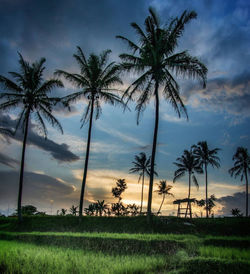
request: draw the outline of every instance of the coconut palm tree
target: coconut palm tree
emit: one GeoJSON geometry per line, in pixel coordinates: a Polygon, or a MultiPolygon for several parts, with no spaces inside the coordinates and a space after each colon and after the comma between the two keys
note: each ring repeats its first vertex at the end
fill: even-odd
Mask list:
{"type": "MultiPolygon", "coordinates": [[[[150,157],[147,159],[146,153],[142,152],[138,155],[135,155],[134,159],[136,159],[132,162],[134,165],[134,167],[130,169],[130,173],[139,173],[139,175],[138,184],[142,179],[142,185],[141,198],[141,202],[140,213],[142,213],[143,201],[144,183],[144,179],[145,175],[150,175],[150,157]]],[[[156,171],[155,174],[157,175],[156,171]]]]}
{"type": "Polygon", "coordinates": [[[76,206],[72,205],[70,209],[70,213],[75,216],[77,215],[77,210],[78,206],[76,206]]]}
{"type": "Polygon", "coordinates": [[[67,106],[71,103],[83,98],[87,101],[87,107],[82,117],[82,127],[85,122],[89,122],[87,146],[86,149],[85,162],[80,198],[79,215],[82,216],[85,186],[86,184],[87,173],[89,157],[90,145],[93,119],[94,114],[96,121],[101,114],[101,102],[103,101],[113,105],[118,103],[122,104],[121,98],[114,94],[115,89],[111,88],[117,84],[123,84],[119,76],[120,72],[119,66],[112,62],[107,65],[108,55],[112,52],[109,50],[104,51],[98,56],[92,53],[87,60],[81,48],[77,46],[77,53],[73,55],[80,68],[80,73],[71,73],[61,70],[56,70],[55,74],[62,76],[67,80],[81,90],[65,97],[64,98],[64,102],[67,106]]]}
{"type": "Polygon", "coordinates": [[[194,173],[202,174],[203,172],[198,159],[196,158],[195,157],[192,151],[184,150],[183,155],[175,160],[178,161],[173,163],[179,168],[175,171],[174,176],[173,182],[175,183],[178,179],[182,177],[187,173],[188,173],[188,181],[189,185],[188,192],[188,199],[190,199],[191,187],[191,178],[196,187],[199,188],[198,182],[194,173]]]}
{"type": "Polygon", "coordinates": [[[233,167],[230,169],[229,170],[230,175],[235,177],[241,176],[241,180],[242,182],[245,177],[246,187],[246,217],[248,217],[248,174],[250,171],[250,156],[248,152],[247,148],[242,147],[238,147],[235,154],[233,155],[234,167],[233,167]]]}
{"type": "Polygon", "coordinates": [[[107,208],[108,210],[108,205],[104,203],[106,202],[103,200],[101,201],[97,200],[96,205],[97,210],[99,214],[99,216],[102,216],[103,213],[106,213],[107,208]]]}
{"type": "Polygon", "coordinates": [[[173,196],[175,196],[169,191],[171,190],[173,186],[169,185],[167,185],[167,181],[165,180],[163,180],[159,182],[158,186],[158,190],[155,191],[158,192],[159,195],[162,195],[163,198],[161,204],[157,213],[158,214],[160,213],[162,206],[164,202],[165,198],[166,195],[173,196]]]}
{"type": "Polygon", "coordinates": [[[204,171],[205,169],[205,180],[206,204],[206,217],[208,218],[209,213],[208,210],[208,174],[207,170],[209,164],[210,165],[214,168],[214,167],[219,168],[220,166],[220,160],[218,156],[217,157],[218,151],[221,149],[217,148],[213,149],[209,149],[208,145],[206,141],[201,141],[203,142],[198,142],[198,144],[193,146],[194,155],[195,155],[200,162],[200,164],[203,168],[204,171]]]}
{"type": "Polygon", "coordinates": [[[43,117],[52,125],[56,127],[63,133],[62,127],[58,120],[52,115],[53,106],[61,99],[54,97],[49,97],[49,95],[54,88],[63,87],[63,85],[61,81],[57,79],[44,80],[43,77],[45,58],[42,58],[38,61],[31,64],[24,60],[21,54],[19,52],[19,58],[20,72],[8,72],[15,80],[15,82],[6,77],[0,75],[0,84],[4,91],[0,91],[0,99],[6,100],[0,104],[0,110],[6,110],[14,108],[15,109],[21,107],[16,126],[16,131],[20,126],[24,133],[22,151],[21,164],[19,180],[18,205],[18,218],[20,222],[22,219],[21,206],[22,198],[23,180],[25,156],[27,138],[30,118],[34,117],[38,125],[46,137],[48,132],[43,117]]]}
{"type": "Polygon", "coordinates": [[[149,8],[150,15],[145,19],[145,32],[136,22],[131,24],[138,36],[139,40],[138,45],[124,36],[116,36],[126,42],[131,50],[131,53],[126,53],[119,55],[122,61],[121,66],[124,71],[137,73],[139,76],[126,90],[123,96],[127,99],[127,104],[131,99],[136,99],[137,123],[139,123],[140,115],[146,107],[152,97],[155,99],[155,120],[153,140],[152,145],[150,177],[147,212],[148,222],[151,218],[151,210],[155,160],[157,141],[159,117],[159,97],[162,95],[173,107],[180,117],[183,112],[188,118],[185,106],[180,95],[180,88],[173,75],[201,79],[204,88],[206,83],[207,68],[195,57],[190,56],[187,51],[176,53],[175,50],[177,48],[179,39],[183,33],[185,25],[198,15],[193,11],[190,12],[184,11],[182,15],[178,18],[173,19],[169,24],[162,26],[153,8],[149,8]],[[161,94],[160,94],[160,87],[162,87],[161,94]]]}

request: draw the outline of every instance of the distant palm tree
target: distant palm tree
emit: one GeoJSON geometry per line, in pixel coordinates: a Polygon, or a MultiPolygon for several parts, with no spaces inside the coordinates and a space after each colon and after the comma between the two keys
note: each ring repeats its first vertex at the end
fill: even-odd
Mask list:
{"type": "Polygon", "coordinates": [[[107,50],[98,56],[92,53],[87,60],[81,48],[77,46],[77,53],[73,55],[77,62],[80,68],[80,74],[67,72],[62,70],[56,70],[55,74],[62,76],[74,85],[81,90],[65,97],[64,99],[64,103],[69,106],[69,104],[83,98],[88,102],[86,110],[82,118],[82,127],[85,122],[89,121],[88,137],[86,151],[84,170],[80,198],[79,215],[82,216],[84,196],[87,174],[89,156],[93,116],[95,111],[95,119],[98,119],[101,114],[101,101],[112,104],[121,103],[121,99],[116,95],[113,92],[112,86],[119,84],[123,84],[119,76],[120,72],[119,66],[112,62],[107,65],[108,57],[111,51],[107,50]]]}
{"type": "MultiPolygon", "coordinates": [[[[145,174],[149,176],[150,174],[150,157],[147,159],[146,153],[142,152],[138,155],[135,155],[134,159],[136,159],[132,162],[134,165],[134,167],[130,169],[130,173],[139,173],[139,177],[138,182],[139,183],[142,178],[142,185],[141,198],[141,202],[140,213],[142,212],[143,202],[144,181],[145,174]]],[[[156,171],[155,174],[157,174],[156,171]]]]}
{"type": "Polygon", "coordinates": [[[161,180],[163,181],[160,181],[158,186],[158,190],[155,191],[159,193],[158,194],[163,196],[163,198],[161,204],[157,213],[158,214],[160,213],[162,206],[164,202],[165,198],[166,195],[173,196],[175,196],[169,191],[171,190],[173,186],[169,185],[167,185],[167,181],[165,180],[161,180]]]}
{"type": "Polygon", "coordinates": [[[154,10],[149,8],[150,15],[145,19],[145,32],[141,29],[139,25],[135,23],[131,23],[139,38],[139,43],[137,44],[122,36],[116,36],[126,42],[131,50],[132,54],[121,54],[122,63],[121,66],[125,71],[138,73],[140,75],[127,89],[124,94],[124,97],[127,97],[127,103],[139,93],[139,96],[136,97],[137,103],[136,109],[137,111],[137,123],[139,123],[140,114],[146,107],[152,97],[155,99],[155,121],[153,141],[152,145],[150,177],[147,214],[149,222],[151,219],[151,211],[153,184],[158,130],[159,116],[159,90],[161,85],[163,87],[162,92],[163,97],[171,104],[179,116],[183,113],[187,116],[187,112],[184,104],[180,96],[180,88],[173,75],[195,78],[200,78],[205,88],[207,69],[197,58],[190,55],[185,51],[175,54],[175,50],[178,45],[178,40],[182,35],[186,24],[191,20],[196,18],[197,14],[193,11],[190,12],[184,11],[180,18],[175,18],[167,25],[162,26],[154,10]]]}
{"type": "Polygon", "coordinates": [[[108,210],[108,205],[104,203],[106,202],[103,200],[101,201],[97,200],[96,207],[100,217],[101,216],[102,216],[103,213],[106,213],[107,208],[108,210]]]}
{"type": "Polygon", "coordinates": [[[233,156],[234,165],[235,166],[230,169],[229,170],[230,175],[235,177],[241,176],[241,180],[242,182],[244,177],[245,177],[246,187],[246,217],[248,217],[248,174],[250,171],[250,156],[248,153],[248,152],[247,148],[242,147],[238,147],[236,152],[233,156]]]}
{"type": "Polygon", "coordinates": [[[67,209],[62,208],[60,214],[61,216],[65,216],[67,211],[67,209]]]}
{"type": "Polygon", "coordinates": [[[19,58],[20,72],[9,72],[9,74],[17,81],[15,82],[1,75],[0,76],[0,84],[6,92],[0,92],[0,99],[6,99],[6,101],[0,104],[0,110],[5,110],[13,108],[21,107],[21,111],[19,115],[16,130],[21,126],[24,133],[19,183],[18,202],[18,218],[20,222],[22,220],[21,205],[22,197],[23,181],[25,154],[28,131],[29,124],[32,114],[46,138],[47,136],[47,129],[43,119],[43,116],[51,125],[56,127],[63,133],[62,127],[58,120],[52,115],[53,106],[61,99],[47,96],[55,87],[64,87],[61,81],[56,79],[44,80],[43,77],[45,58],[41,58],[38,62],[31,64],[24,60],[21,54],[19,54],[19,58]]]}
{"type": "Polygon", "coordinates": [[[72,205],[70,209],[70,213],[75,216],[77,215],[77,210],[78,206],[76,206],[72,205]]]}
{"type": "Polygon", "coordinates": [[[210,150],[206,141],[201,141],[203,142],[198,142],[198,144],[193,146],[193,149],[195,157],[199,160],[201,165],[205,171],[205,180],[206,204],[206,217],[208,218],[209,213],[208,210],[208,178],[207,169],[208,165],[211,165],[213,167],[219,168],[220,166],[219,160],[220,162],[220,160],[218,156],[217,157],[218,151],[221,149],[217,148],[210,150]]]}
{"type": "Polygon", "coordinates": [[[241,217],[244,215],[240,212],[242,211],[238,208],[234,208],[231,210],[231,214],[235,217],[241,217]]]}
{"type": "Polygon", "coordinates": [[[86,215],[93,216],[95,211],[96,211],[96,207],[95,203],[90,203],[92,204],[89,204],[88,208],[85,208],[84,211],[86,214],[86,215]]]}
{"type": "Polygon", "coordinates": [[[198,182],[195,175],[194,174],[195,172],[199,174],[203,173],[203,171],[199,163],[199,160],[196,158],[195,157],[191,149],[189,152],[188,150],[184,150],[183,155],[179,158],[177,158],[176,162],[173,163],[179,168],[175,171],[174,176],[173,182],[175,183],[178,179],[182,177],[187,173],[188,173],[188,179],[189,177],[188,183],[189,181],[188,195],[188,199],[190,199],[191,185],[191,176],[193,183],[197,186],[195,187],[199,188],[198,182]]]}
{"type": "Polygon", "coordinates": [[[215,207],[215,203],[214,203],[217,199],[213,193],[209,198],[208,201],[207,206],[206,204],[205,208],[208,212],[208,216],[210,216],[213,208],[215,207]]]}

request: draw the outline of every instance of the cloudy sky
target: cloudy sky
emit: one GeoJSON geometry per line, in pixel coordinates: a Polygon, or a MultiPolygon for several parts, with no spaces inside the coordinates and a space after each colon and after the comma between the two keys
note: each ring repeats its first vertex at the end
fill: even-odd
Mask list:
{"type": "MultiPolygon", "coordinates": [[[[238,146],[249,147],[250,133],[250,48],[250,3],[246,0],[135,0],[118,1],[114,0],[63,0],[59,1],[43,0],[0,0],[0,74],[7,76],[9,71],[18,71],[18,51],[31,63],[42,57],[46,58],[46,70],[43,76],[47,79],[51,77],[56,68],[78,73],[78,67],[72,56],[76,51],[76,46],[80,46],[87,56],[92,52],[98,54],[106,49],[111,49],[110,61],[119,61],[119,54],[128,50],[125,44],[114,37],[121,34],[136,42],[137,37],[130,26],[131,21],[143,26],[150,5],[155,8],[163,24],[182,13],[185,9],[197,11],[198,18],[187,25],[183,36],[179,42],[178,51],[187,49],[191,55],[199,57],[208,69],[207,89],[202,89],[197,81],[179,79],[182,97],[188,109],[189,121],[179,119],[168,104],[162,99],[160,103],[160,114],[159,137],[156,157],[158,177],[155,181],[155,190],[160,180],[167,180],[171,185],[175,169],[173,162],[181,155],[183,151],[199,141],[206,140],[211,148],[220,147],[221,168],[217,170],[209,168],[209,195],[214,194],[218,199],[216,214],[229,214],[231,209],[237,207],[244,211],[245,200],[244,191],[244,182],[230,177],[227,170],[232,166],[232,156],[238,146]]],[[[42,138],[33,120],[29,133],[26,158],[23,197],[23,204],[33,204],[43,211],[55,213],[58,208],[68,208],[73,204],[78,205],[83,170],[87,133],[87,125],[80,129],[80,119],[85,106],[85,102],[77,102],[70,113],[58,107],[54,113],[64,127],[64,135],[50,127],[47,141],[42,138]]],[[[113,202],[111,190],[118,178],[125,178],[129,186],[124,195],[124,203],[140,203],[140,188],[137,175],[129,174],[134,155],[143,151],[149,155],[153,136],[154,106],[152,101],[143,114],[140,124],[136,126],[136,115],[133,104],[130,105],[131,111],[124,112],[118,107],[103,105],[101,118],[94,122],[85,202],[85,206],[98,199],[109,203],[113,202]]],[[[18,178],[22,140],[21,130],[15,137],[0,136],[0,211],[6,213],[16,207],[18,186],[18,178]]],[[[187,194],[187,176],[175,183],[172,191],[176,198],[185,198],[187,194]]],[[[0,125],[14,126],[17,112],[0,113],[0,125]]],[[[204,197],[204,176],[199,176],[199,192],[194,186],[191,191],[193,197],[200,198],[204,197]]],[[[63,80],[65,88],[54,91],[59,97],[77,90],[63,80]]],[[[173,214],[177,210],[169,197],[163,208],[165,214],[173,214]]],[[[153,198],[153,209],[158,210],[161,199],[155,192],[153,198]]],[[[124,90],[134,77],[123,74],[124,86],[118,87],[124,90]]],[[[145,207],[148,189],[146,184],[145,191],[145,207]]]]}

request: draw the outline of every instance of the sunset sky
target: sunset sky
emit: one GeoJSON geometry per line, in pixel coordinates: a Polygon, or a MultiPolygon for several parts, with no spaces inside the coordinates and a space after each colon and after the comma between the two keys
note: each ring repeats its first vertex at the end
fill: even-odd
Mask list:
{"type": "MultiPolygon", "coordinates": [[[[188,190],[187,175],[173,185],[174,161],[182,155],[183,150],[200,141],[206,140],[211,148],[220,147],[221,169],[209,169],[209,195],[214,194],[218,198],[216,215],[229,215],[231,209],[237,207],[245,213],[245,183],[230,177],[227,170],[233,166],[232,157],[238,146],[243,146],[249,149],[250,129],[250,2],[246,0],[229,0],[225,1],[211,0],[91,0],[58,1],[46,0],[0,0],[0,74],[9,77],[7,71],[18,71],[18,51],[31,63],[42,57],[46,58],[44,78],[51,78],[56,68],[78,73],[79,69],[72,56],[76,51],[76,46],[80,46],[87,56],[93,52],[98,54],[107,49],[111,49],[110,61],[119,61],[119,54],[127,51],[126,45],[114,36],[121,35],[137,42],[137,38],[129,24],[134,21],[142,27],[150,6],[155,8],[163,24],[168,22],[173,17],[180,16],[185,9],[197,11],[198,17],[187,25],[177,51],[188,50],[191,55],[199,57],[208,69],[207,89],[202,89],[198,81],[178,79],[183,99],[188,109],[189,121],[178,117],[167,102],[161,99],[160,110],[159,135],[156,160],[156,168],[159,175],[155,180],[154,191],[160,180],[167,180],[173,187],[174,198],[168,198],[163,208],[163,214],[176,214],[176,207],[172,203],[174,199],[186,198],[188,190]]],[[[47,140],[40,136],[33,119],[29,134],[26,158],[23,195],[23,204],[34,204],[39,210],[56,213],[57,209],[78,205],[83,171],[87,134],[87,124],[81,129],[80,119],[86,105],[85,101],[79,101],[70,112],[58,107],[54,114],[60,121],[64,130],[63,136],[50,126],[47,140]]],[[[141,186],[138,182],[138,174],[128,174],[135,155],[144,152],[150,156],[154,123],[154,105],[153,100],[147,107],[141,118],[140,124],[136,125],[135,104],[129,104],[131,111],[125,111],[120,107],[115,107],[103,104],[101,118],[94,122],[84,207],[97,200],[104,200],[108,203],[114,202],[110,191],[118,178],[125,178],[129,188],[123,194],[124,203],[135,203],[139,205],[141,186]]],[[[14,137],[5,137],[0,135],[0,213],[12,213],[17,204],[18,180],[22,143],[22,131],[14,137]]],[[[14,126],[18,111],[0,113],[0,126],[6,125],[14,126]]],[[[191,197],[201,198],[205,197],[204,176],[198,176],[199,191],[192,185],[191,197]]],[[[54,92],[58,96],[63,96],[77,90],[62,78],[65,87],[54,92]]],[[[122,74],[124,85],[118,88],[124,90],[136,76],[122,74]]],[[[154,192],[153,199],[153,210],[157,211],[162,198],[154,192]]],[[[145,188],[144,206],[146,207],[148,179],[145,188]]]]}

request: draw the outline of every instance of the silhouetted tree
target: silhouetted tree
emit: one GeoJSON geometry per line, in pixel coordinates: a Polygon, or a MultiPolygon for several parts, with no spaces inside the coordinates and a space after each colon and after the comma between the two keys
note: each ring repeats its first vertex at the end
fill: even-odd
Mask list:
{"type": "Polygon", "coordinates": [[[122,63],[121,65],[124,70],[130,72],[132,71],[141,75],[127,89],[124,94],[124,97],[127,97],[127,102],[131,100],[138,92],[136,109],[137,111],[137,124],[139,121],[140,115],[152,97],[155,99],[155,121],[153,141],[152,145],[150,177],[147,214],[150,221],[151,211],[153,184],[154,176],[155,158],[157,142],[159,115],[159,88],[163,86],[162,93],[164,97],[173,107],[180,118],[182,111],[187,117],[187,112],[179,92],[179,86],[173,75],[195,78],[200,78],[205,88],[207,69],[196,57],[192,57],[186,50],[175,54],[175,49],[177,48],[179,39],[182,35],[186,24],[191,20],[197,17],[197,13],[193,11],[189,12],[185,11],[179,18],[174,18],[169,24],[162,26],[153,8],[149,8],[150,15],[145,19],[145,32],[137,23],[131,23],[139,38],[139,43],[137,44],[122,36],[116,36],[126,42],[131,50],[132,54],[121,54],[122,63]]]}
{"type": "Polygon", "coordinates": [[[234,207],[231,211],[231,214],[235,217],[242,217],[243,215],[240,210],[241,209],[235,208],[234,207]]]}
{"type": "Polygon", "coordinates": [[[127,211],[125,205],[120,201],[116,203],[112,203],[111,206],[112,213],[117,216],[121,216],[126,214],[127,211]]]}
{"type": "Polygon", "coordinates": [[[77,215],[77,210],[78,206],[76,206],[72,205],[70,209],[70,213],[75,216],[77,215]]]}
{"type": "Polygon", "coordinates": [[[18,218],[20,222],[22,220],[21,207],[22,198],[23,180],[25,156],[26,145],[28,132],[29,122],[32,116],[34,117],[41,130],[47,138],[47,129],[43,119],[43,116],[51,125],[56,127],[63,133],[61,125],[57,119],[52,114],[53,106],[61,100],[58,98],[48,96],[55,87],[64,87],[61,81],[56,79],[44,80],[43,77],[45,58],[41,58],[38,62],[31,64],[24,60],[21,54],[19,54],[19,58],[20,72],[8,72],[15,80],[15,82],[6,77],[0,75],[0,85],[5,90],[0,92],[0,99],[6,100],[0,104],[0,110],[5,110],[13,108],[22,107],[18,117],[18,121],[16,125],[16,130],[21,126],[24,133],[23,142],[21,163],[19,181],[18,204],[18,218]]]}
{"type": "Polygon", "coordinates": [[[248,174],[250,171],[250,156],[249,156],[247,148],[242,147],[238,147],[236,152],[233,156],[234,165],[235,166],[230,169],[229,170],[230,175],[235,177],[241,176],[241,180],[242,182],[245,177],[246,187],[246,218],[248,215],[248,174]]]}
{"type": "MultiPolygon", "coordinates": [[[[206,201],[203,199],[199,200],[197,200],[195,201],[197,205],[198,206],[202,208],[203,209],[206,204],[206,201]]],[[[202,216],[202,211],[200,212],[201,214],[201,218],[202,216]]]]}
{"type": "Polygon", "coordinates": [[[92,204],[89,204],[88,208],[85,208],[84,211],[86,215],[93,216],[96,210],[96,208],[95,204],[91,203],[92,204]]]}
{"type": "MultiPolygon", "coordinates": [[[[139,206],[138,206],[134,203],[135,204],[131,204],[127,205],[127,210],[128,214],[132,215],[130,216],[135,216],[139,214],[139,206]]],[[[141,211],[140,212],[141,214],[141,211]]]]}
{"type": "Polygon", "coordinates": [[[173,196],[175,196],[169,191],[171,190],[173,186],[169,185],[167,185],[167,181],[165,180],[163,180],[159,182],[158,186],[158,190],[155,191],[159,194],[157,195],[162,195],[163,198],[161,204],[157,213],[158,214],[160,214],[161,209],[164,202],[165,198],[166,195],[173,196]]]}
{"type": "Polygon", "coordinates": [[[67,209],[62,208],[60,212],[61,217],[62,216],[65,216],[67,211],[67,209]]]}
{"type": "MultiPolygon", "coordinates": [[[[22,215],[27,215],[25,216],[34,215],[37,213],[38,213],[37,208],[35,206],[31,205],[26,205],[21,207],[21,211],[22,215]]],[[[18,215],[18,211],[17,209],[14,215],[18,215]]]]}
{"type": "Polygon", "coordinates": [[[178,179],[182,177],[187,173],[188,173],[188,181],[189,185],[188,192],[188,199],[190,199],[191,185],[191,176],[193,183],[197,186],[195,187],[199,188],[198,182],[194,174],[195,172],[199,174],[203,173],[203,171],[199,163],[199,160],[196,158],[195,157],[191,149],[189,152],[188,150],[184,150],[184,152],[182,156],[175,161],[178,161],[173,163],[179,168],[175,171],[174,176],[173,182],[175,183],[178,179]]]}
{"type": "Polygon", "coordinates": [[[82,216],[84,196],[87,174],[89,156],[92,126],[94,111],[95,113],[95,119],[98,119],[101,114],[101,101],[112,104],[121,103],[121,99],[113,93],[114,89],[110,88],[117,84],[123,84],[119,76],[120,72],[119,68],[113,61],[107,65],[108,57],[111,51],[109,50],[104,51],[100,56],[98,56],[92,53],[87,60],[81,48],[77,46],[77,53],[73,55],[77,62],[80,68],[80,74],[67,72],[62,70],[57,70],[55,74],[62,76],[81,90],[65,97],[64,100],[65,105],[69,106],[69,104],[83,98],[88,102],[86,110],[82,117],[82,127],[85,122],[89,121],[88,136],[86,151],[83,177],[80,198],[79,215],[82,216]]]}
{"type": "MultiPolygon", "coordinates": [[[[221,149],[217,148],[210,150],[206,141],[201,141],[203,142],[198,142],[198,144],[194,146],[193,147],[194,154],[199,160],[202,167],[205,172],[205,180],[206,204],[207,209],[208,207],[208,175],[207,171],[208,165],[211,165],[213,167],[219,168],[220,166],[220,160],[218,156],[217,157],[218,151],[221,149]]],[[[206,217],[208,217],[208,208],[206,211],[206,217]]]]}
{"type": "Polygon", "coordinates": [[[118,179],[116,183],[116,187],[112,188],[112,195],[116,198],[118,198],[118,202],[116,203],[112,203],[111,208],[112,212],[116,215],[118,216],[125,215],[126,213],[126,208],[121,201],[122,199],[121,194],[127,189],[127,185],[125,181],[125,179],[118,179]]]}
{"type": "Polygon", "coordinates": [[[208,213],[208,216],[210,216],[213,208],[215,207],[215,203],[213,203],[217,200],[214,194],[212,195],[208,198],[208,201],[206,206],[205,204],[205,209],[208,213]]]}
{"type": "Polygon", "coordinates": [[[119,202],[122,200],[121,194],[127,189],[127,185],[125,181],[125,179],[118,179],[116,183],[116,187],[112,188],[112,195],[116,198],[118,198],[119,202]]]}
{"type": "Polygon", "coordinates": [[[97,211],[99,214],[99,216],[102,216],[104,212],[105,214],[107,209],[108,209],[108,205],[104,203],[106,202],[103,200],[101,201],[97,200],[96,207],[97,211]]]}
{"type": "MultiPolygon", "coordinates": [[[[146,153],[142,152],[138,155],[135,155],[134,159],[136,159],[132,162],[134,165],[134,167],[130,169],[130,173],[139,173],[139,177],[138,182],[139,183],[141,179],[142,181],[141,200],[140,214],[142,212],[143,202],[144,181],[145,174],[149,176],[150,174],[150,157],[147,159],[146,153]]],[[[155,174],[157,174],[156,171],[155,174]]]]}

